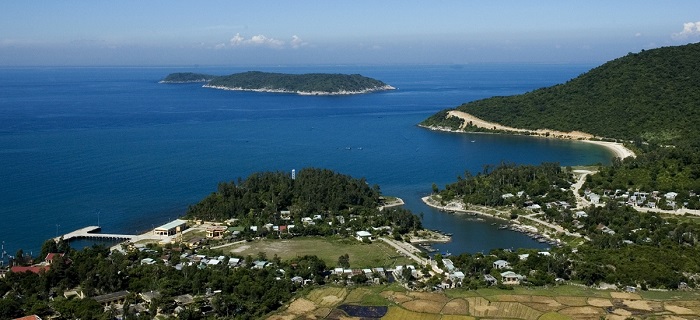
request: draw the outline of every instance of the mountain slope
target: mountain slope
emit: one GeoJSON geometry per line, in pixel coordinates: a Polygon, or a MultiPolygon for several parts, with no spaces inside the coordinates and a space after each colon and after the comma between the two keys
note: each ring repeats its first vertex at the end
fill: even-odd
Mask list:
{"type": "MultiPolygon", "coordinates": [[[[689,142],[697,137],[700,132],[700,82],[700,44],[690,44],[682,46],[658,48],[624,56],[606,63],[566,83],[536,90],[525,94],[507,97],[494,97],[464,104],[455,109],[485,120],[513,127],[528,129],[540,129],[544,128],[562,131],[581,131],[604,137],[631,140],[638,140],[661,143],[689,142]]],[[[444,110],[424,121],[421,125],[454,127],[454,119],[444,120],[448,112],[444,110]]]]}

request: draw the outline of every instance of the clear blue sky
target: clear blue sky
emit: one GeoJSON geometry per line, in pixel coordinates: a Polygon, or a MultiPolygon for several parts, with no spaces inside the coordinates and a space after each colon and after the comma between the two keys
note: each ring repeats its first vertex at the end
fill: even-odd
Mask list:
{"type": "Polygon", "coordinates": [[[345,1],[196,1],[164,0],[147,1],[121,0],[117,1],[1,1],[0,6],[0,66],[45,65],[252,65],[327,64],[452,64],[475,63],[600,63],[632,52],[664,46],[700,42],[700,0],[660,1],[635,0],[573,1],[554,0],[396,1],[361,0],[345,1]]]}

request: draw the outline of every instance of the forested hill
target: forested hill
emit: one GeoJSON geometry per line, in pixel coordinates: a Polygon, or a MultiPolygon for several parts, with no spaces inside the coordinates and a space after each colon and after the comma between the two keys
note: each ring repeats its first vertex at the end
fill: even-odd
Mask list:
{"type": "Polygon", "coordinates": [[[203,82],[207,82],[217,77],[218,76],[196,73],[191,73],[187,72],[185,73],[172,73],[165,77],[160,83],[186,83],[203,82]]]}
{"type": "Polygon", "coordinates": [[[271,73],[256,71],[232,74],[227,76],[215,76],[192,73],[172,73],[160,82],[165,83],[206,82],[205,87],[232,90],[275,92],[306,94],[354,94],[395,89],[382,81],[356,74],[327,74],[323,73],[295,74],[271,73]]]}
{"type": "MultiPolygon", "coordinates": [[[[505,97],[494,97],[464,104],[456,108],[482,119],[508,126],[526,129],[551,129],[561,131],[581,131],[604,137],[669,144],[690,143],[697,140],[700,120],[700,43],[681,46],[667,47],[633,53],[606,63],[563,84],[539,89],[520,95],[505,97]]],[[[455,118],[445,121],[446,111],[442,111],[424,121],[421,125],[455,127],[455,118]]]]}

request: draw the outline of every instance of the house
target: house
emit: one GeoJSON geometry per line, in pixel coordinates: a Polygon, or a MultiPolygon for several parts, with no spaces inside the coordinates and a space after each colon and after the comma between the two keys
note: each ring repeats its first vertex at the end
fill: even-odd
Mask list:
{"type": "Polygon", "coordinates": [[[26,266],[28,267],[22,266],[14,266],[10,268],[10,272],[17,273],[30,272],[38,274],[42,271],[46,271],[51,267],[47,265],[42,266],[38,265],[34,265],[36,266],[26,266]]]}
{"type": "Polygon", "coordinates": [[[129,291],[120,291],[112,293],[93,297],[92,299],[96,300],[99,303],[104,306],[109,306],[115,304],[124,304],[125,301],[128,295],[130,294],[129,291]]]}
{"type": "Polygon", "coordinates": [[[498,269],[505,269],[510,268],[510,266],[508,262],[504,260],[495,260],[497,261],[493,262],[493,268],[498,269]]]}
{"type": "Polygon", "coordinates": [[[291,212],[288,210],[284,210],[280,212],[281,219],[286,220],[291,220],[291,212]]]}
{"type": "Polygon", "coordinates": [[[372,234],[367,231],[357,231],[356,234],[356,238],[360,241],[364,241],[364,239],[373,240],[372,238],[372,234]]]}
{"type": "Polygon", "coordinates": [[[302,279],[304,278],[300,276],[296,276],[291,278],[291,281],[296,284],[302,284],[304,279],[302,279]]]}
{"type": "Polygon", "coordinates": [[[15,320],[43,320],[37,315],[29,315],[31,316],[26,316],[18,318],[12,319],[15,320]]]}
{"type": "Polygon", "coordinates": [[[155,235],[168,236],[174,235],[185,230],[186,228],[186,220],[177,219],[156,228],[152,231],[155,235]]]}
{"type": "Polygon", "coordinates": [[[460,271],[456,271],[454,272],[449,274],[449,279],[455,284],[461,284],[463,280],[465,277],[464,273],[460,271]]]}
{"type": "Polygon", "coordinates": [[[578,211],[574,213],[574,217],[577,219],[583,218],[587,218],[588,216],[588,214],[584,211],[578,211]]]}
{"type": "Polygon", "coordinates": [[[533,204],[529,206],[526,209],[533,211],[539,211],[541,208],[542,207],[538,204],[533,204]]]}
{"type": "Polygon", "coordinates": [[[485,274],[484,277],[485,282],[486,282],[490,285],[496,285],[498,283],[496,278],[489,274],[485,274]]]}
{"type": "Polygon", "coordinates": [[[161,296],[160,292],[156,291],[149,291],[147,292],[139,293],[139,296],[146,302],[150,304],[152,300],[160,298],[161,296]]]}
{"type": "Polygon", "coordinates": [[[141,260],[141,264],[144,265],[152,265],[156,263],[156,261],[154,259],[150,258],[145,258],[141,260]]]}
{"type": "Polygon", "coordinates": [[[442,260],[444,267],[445,270],[451,273],[455,268],[453,262],[449,259],[444,258],[442,260]]]}
{"type": "Polygon", "coordinates": [[[669,192],[664,195],[664,197],[667,199],[665,200],[674,201],[675,199],[678,195],[678,193],[674,192],[669,192]]]}
{"type": "Polygon", "coordinates": [[[502,199],[508,199],[513,197],[515,196],[511,193],[507,193],[502,195],[501,194],[502,199]]]}
{"type": "Polygon", "coordinates": [[[181,295],[173,297],[174,302],[178,305],[181,306],[190,304],[194,302],[194,298],[192,295],[188,294],[183,294],[185,295],[181,295]]]}
{"type": "Polygon", "coordinates": [[[44,260],[46,262],[51,265],[52,264],[54,263],[54,259],[58,257],[64,257],[64,253],[48,253],[44,260]]]}
{"type": "Polygon", "coordinates": [[[240,258],[230,258],[228,262],[228,263],[230,267],[234,267],[239,265],[241,260],[240,258]]]}
{"type": "Polygon", "coordinates": [[[529,254],[519,254],[518,256],[521,261],[526,260],[529,258],[529,254]]]}
{"type": "Polygon", "coordinates": [[[519,285],[520,283],[524,278],[524,276],[514,273],[516,272],[511,271],[507,271],[502,273],[501,272],[502,282],[505,285],[519,285]]]}
{"type": "Polygon", "coordinates": [[[219,238],[223,237],[223,234],[227,231],[227,227],[225,226],[212,226],[206,228],[207,236],[209,238],[219,238]]]}

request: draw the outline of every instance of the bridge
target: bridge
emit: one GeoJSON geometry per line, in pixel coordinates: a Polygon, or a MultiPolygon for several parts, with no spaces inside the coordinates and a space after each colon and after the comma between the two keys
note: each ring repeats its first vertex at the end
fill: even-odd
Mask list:
{"type": "Polygon", "coordinates": [[[74,231],[66,234],[59,237],[55,237],[54,241],[58,242],[62,237],[64,241],[69,241],[79,239],[94,239],[117,240],[128,241],[132,240],[137,237],[136,235],[116,234],[106,234],[98,233],[102,228],[98,226],[89,226],[74,231]]]}

